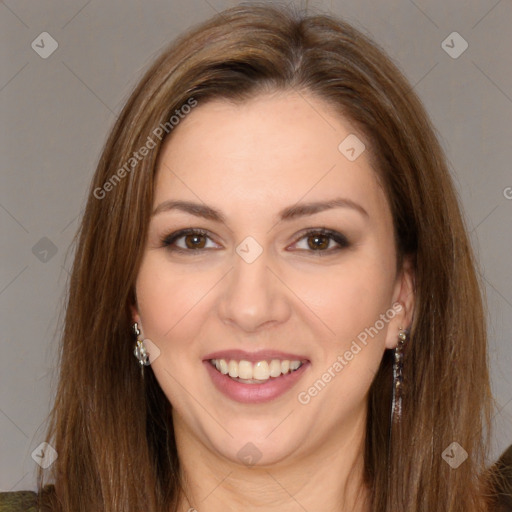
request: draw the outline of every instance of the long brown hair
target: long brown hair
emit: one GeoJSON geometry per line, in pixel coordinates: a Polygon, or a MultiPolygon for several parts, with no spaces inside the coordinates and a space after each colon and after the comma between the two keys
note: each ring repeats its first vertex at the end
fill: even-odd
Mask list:
{"type": "Polygon", "coordinates": [[[403,75],[375,44],[347,23],[326,15],[310,15],[276,6],[246,5],[229,9],[183,35],[157,58],[137,85],[108,137],[95,174],[77,240],[62,341],[60,380],[47,437],[59,454],[51,470],[55,485],[53,509],[62,511],[149,512],[176,510],[179,494],[179,468],[169,404],[149,366],[142,381],[133,352],[130,306],[134,300],[134,285],[144,249],[152,203],[156,161],[163,142],[179,125],[168,120],[186,111],[183,105],[202,104],[215,97],[244,102],[262,91],[287,90],[310,93],[332,105],[338,112],[359,128],[372,155],[372,164],[392,206],[399,266],[404,256],[412,258],[415,270],[415,315],[404,357],[404,389],[402,422],[390,432],[390,392],[392,384],[392,351],[386,351],[369,393],[365,455],[365,478],[371,493],[371,512],[486,512],[491,485],[485,470],[493,406],[489,382],[484,309],[472,251],[445,158],[424,108],[403,75]],[[456,470],[441,455],[455,441],[469,456],[456,470]],[[144,145],[151,147],[147,155],[134,163],[132,154],[144,145]]]}

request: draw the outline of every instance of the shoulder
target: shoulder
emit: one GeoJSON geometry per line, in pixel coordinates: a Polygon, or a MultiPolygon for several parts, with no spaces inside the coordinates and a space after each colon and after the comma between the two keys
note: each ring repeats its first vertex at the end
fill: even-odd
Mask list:
{"type": "MultiPolygon", "coordinates": [[[[512,445],[510,445],[493,465],[488,470],[491,474],[493,478],[495,502],[496,507],[495,512],[510,512],[512,509],[512,445]]],[[[39,510],[49,510],[49,508],[38,509],[38,495],[32,491],[18,491],[14,492],[0,492],[0,512],[39,512],[39,510]]],[[[43,497],[50,497],[54,492],[54,488],[52,484],[43,489],[42,493],[43,497]]]]}
{"type": "Polygon", "coordinates": [[[54,488],[53,484],[44,486],[39,494],[33,491],[23,490],[24,491],[6,492],[0,492],[0,512],[51,512],[51,510],[55,510],[52,505],[54,494],[54,488]]]}
{"type": "Polygon", "coordinates": [[[0,492],[0,512],[37,512],[37,494],[32,491],[19,491],[15,492],[0,492]]]}

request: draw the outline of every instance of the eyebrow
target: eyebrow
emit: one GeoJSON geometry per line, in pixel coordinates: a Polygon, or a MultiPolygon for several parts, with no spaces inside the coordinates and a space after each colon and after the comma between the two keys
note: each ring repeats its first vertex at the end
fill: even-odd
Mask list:
{"type": "MultiPolygon", "coordinates": [[[[358,212],[365,217],[369,217],[368,212],[359,204],[347,198],[335,198],[331,200],[297,204],[285,208],[278,213],[278,217],[280,221],[288,221],[300,217],[317,213],[334,208],[349,208],[358,212]]],[[[166,200],[158,205],[152,213],[152,217],[163,212],[174,210],[179,210],[190,214],[199,217],[222,223],[226,223],[226,218],[219,210],[204,204],[189,201],[171,200],[166,200]]]]}

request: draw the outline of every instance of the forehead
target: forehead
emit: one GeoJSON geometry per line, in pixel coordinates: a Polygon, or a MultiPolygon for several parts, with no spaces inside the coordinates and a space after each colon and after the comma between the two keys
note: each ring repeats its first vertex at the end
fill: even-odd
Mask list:
{"type": "MultiPolygon", "coordinates": [[[[211,100],[202,105],[200,101],[197,106],[174,130],[162,148],[158,163],[155,203],[172,198],[184,198],[219,205],[224,211],[250,212],[254,215],[301,201],[312,201],[342,196],[374,208],[383,208],[387,204],[365,150],[355,160],[347,158],[345,140],[352,146],[365,139],[349,122],[336,113],[329,105],[311,94],[288,92],[259,95],[250,100],[237,104],[223,100],[211,100]]],[[[362,146],[354,147],[359,152],[362,146]]]]}

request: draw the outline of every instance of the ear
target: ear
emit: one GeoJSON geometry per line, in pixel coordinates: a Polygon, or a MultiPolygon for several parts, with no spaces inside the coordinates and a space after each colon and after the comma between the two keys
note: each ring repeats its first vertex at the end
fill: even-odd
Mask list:
{"type": "Polygon", "coordinates": [[[410,257],[404,257],[403,264],[401,270],[397,275],[393,293],[392,309],[396,314],[389,322],[386,340],[386,348],[393,349],[397,346],[399,329],[410,329],[412,324],[415,302],[415,276],[413,263],[410,257]]]}
{"type": "Polygon", "coordinates": [[[132,323],[136,323],[139,325],[139,329],[141,329],[141,323],[139,311],[138,306],[136,299],[135,298],[134,304],[133,302],[130,306],[131,319],[132,323]]]}

